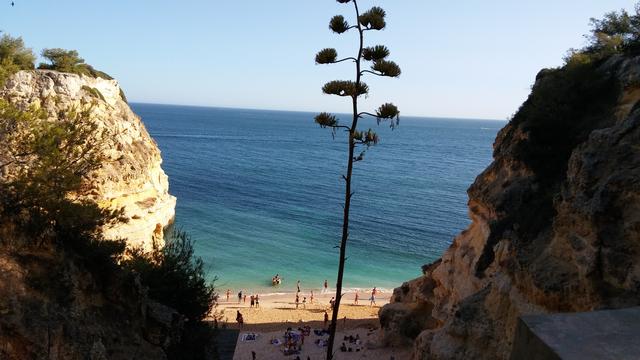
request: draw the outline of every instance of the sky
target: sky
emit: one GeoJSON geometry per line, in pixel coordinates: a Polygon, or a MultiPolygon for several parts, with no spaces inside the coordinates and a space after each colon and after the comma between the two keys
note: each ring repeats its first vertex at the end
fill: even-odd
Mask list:
{"type": "MultiPolygon", "coordinates": [[[[118,79],[130,101],[156,103],[282,110],[350,112],[350,99],[321,94],[322,84],[333,79],[352,79],[355,73],[354,64],[314,65],[316,51],[326,47],[335,47],[341,57],[353,56],[357,50],[357,32],[337,35],[328,30],[329,19],[338,13],[353,20],[353,6],[330,0],[255,0],[233,1],[207,0],[115,0],[103,1],[71,0],[12,0],[0,0],[0,30],[23,39],[37,54],[44,48],[58,47],[78,50],[86,62],[118,79]]],[[[362,101],[362,110],[373,110],[386,101],[396,103],[403,115],[504,120],[513,114],[528,95],[536,74],[542,68],[560,66],[567,49],[583,47],[590,17],[600,17],[609,10],[632,9],[636,0],[358,0],[361,10],[380,5],[387,11],[387,28],[379,32],[366,32],[366,45],[385,44],[391,49],[390,59],[401,65],[403,73],[399,79],[372,77],[364,79],[370,87],[370,95],[362,101]]]]}

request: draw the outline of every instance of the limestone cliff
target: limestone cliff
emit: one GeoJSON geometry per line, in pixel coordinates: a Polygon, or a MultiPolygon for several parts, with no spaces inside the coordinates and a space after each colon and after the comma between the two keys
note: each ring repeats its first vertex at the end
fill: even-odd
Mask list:
{"type": "Polygon", "coordinates": [[[91,175],[91,181],[84,186],[84,195],[93,199],[103,207],[124,208],[127,222],[105,230],[105,237],[114,239],[119,238],[127,239],[129,244],[150,247],[152,235],[161,233],[161,229],[171,223],[174,219],[176,199],[168,193],[168,179],[161,167],[162,161],[158,147],[145,128],[139,117],[134,114],[127,104],[117,81],[46,70],[21,71],[11,77],[0,92],[0,96],[11,101],[21,107],[34,105],[44,108],[52,120],[56,120],[59,111],[73,107],[78,108],[92,104],[90,121],[96,121],[102,127],[108,128],[114,136],[110,140],[108,155],[109,159],[100,170],[91,175]]]}
{"type": "Polygon", "coordinates": [[[394,291],[392,302],[379,312],[387,343],[409,343],[414,345],[414,359],[504,359],[510,356],[517,318],[524,314],[585,311],[606,308],[617,308],[640,304],[640,132],[640,57],[615,56],[599,63],[541,71],[537,78],[531,94],[515,116],[499,133],[494,145],[494,161],[475,181],[468,191],[471,225],[457,237],[441,259],[424,267],[424,276],[406,283],[394,291]]]}

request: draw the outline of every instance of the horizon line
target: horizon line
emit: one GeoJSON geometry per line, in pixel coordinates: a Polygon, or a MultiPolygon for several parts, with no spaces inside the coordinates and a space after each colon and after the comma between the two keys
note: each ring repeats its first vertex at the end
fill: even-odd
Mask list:
{"type": "MultiPolygon", "coordinates": [[[[184,104],[179,104],[161,103],[142,101],[133,101],[129,101],[130,104],[135,104],[169,106],[179,106],[190,107],[207,108],[220,109],[241,110],[260,111],[283,112],[312,113],[319,113],[319,111],[303,110],[292,110],[272,109],[226,106],[206,105],[184,104]]],[[[452,116],[437,116],[415,115],[402,115],[401,118],[403,117],[425,119],[457,120],[486,121],[494,121],[506,123],[510,121],[506,119],[482,118],[456,117],[452,116]]],[[[335,114],[346,115],[351,115],[347,113],[335,112],[335,114]]]]}

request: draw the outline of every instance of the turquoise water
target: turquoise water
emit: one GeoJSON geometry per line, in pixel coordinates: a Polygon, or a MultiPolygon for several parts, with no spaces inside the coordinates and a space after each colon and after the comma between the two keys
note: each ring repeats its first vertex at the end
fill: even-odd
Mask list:
{"type": "MultiPolygon", "coordinates": [[[[196,242],[196,253],[203,258],[211,277],[218,276],[217,287],[254,291],[270,289],[270,277],[279,272],[285,282],[277,291],[292,291],[298,279],[306,289],[319,289],[326,278],[334,285],[337,269],[337,248],[341,233],[343,190],[342,174],[346,163],[346,141],[340,133],[334,141],[330,132],[315,126],[312,113],[230,109],[140,104],[132,104],[134,111],[140,116],[162,151],[163,167],[170,178],[170,192],[177,197],[176,225],[190,233],[196,242]]],[[[493,140],[504,122],[494,121],[412,118],[405,117],[395,131],[366,121],[364,126],[377,127],[382,142],[368,151],[364,161],[357,163],[354,173],[354,194],[345,283],[348,288],[391,288],[420,275],[422,265],[437,259],[450,244],[454,236],[468,225],[466,190],[476,176],[490,163],[493,140]]]]}

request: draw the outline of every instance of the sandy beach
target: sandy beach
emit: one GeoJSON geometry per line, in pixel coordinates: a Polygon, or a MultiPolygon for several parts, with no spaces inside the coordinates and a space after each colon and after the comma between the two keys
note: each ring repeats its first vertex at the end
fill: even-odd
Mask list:
{"type": "MultiPolygon", "coordinates": [[[[330,299],[336,293],[317,294],[314,290],[314,302],[310,303],[310,293],[302,291],[297,310],[295,302],[296,293],[277,294],[260,296],[260,308],[250,308],[250,297],[245,301],[238,302],[237,294],[231,294],[228,302],[223,292],[217,307],[215,315],[220,325],[238,329],[236,321],[237,310],[243,315],[244,321],[236,347],[234,360],[252,360],[252,351],[256,351],[256,359],[262,360],[279,359],[295,359],[298,355],[302,360],[311,359],[323,359],[327,348],[316,344],[317,340],[327,340],[329,335],[316,335],[313,330],[323,330],[325,310],[331,318],[330,299]],[[285,356],[284,351],[284,333],[289,327],[295,331],[306,326],[310,327],[311,333],[305,337],[300,354],[285,356]],[[257,334],[256,340],[243,340],[247,334],[257,334]],[[307,304],[302,303],[303,297],[307,297],[307,304]],[[282,344],[271,344],[278,341],[282,344]]],[[[344,294],[339,314],[337,342],[334,347],[337,359],[389,359],[393,356],[396,360],[405,359],[409,357],[409,349],[401,348],[382,348],[379,343],[380,331],[377,315],[380,307],[389,302],[391,293],[377,293],[374,306],[370,304],[370,292],[359,292],[359,304],[354,304],[355,292],[344,294]],[[345,336],[359,337],[360,341],[350,343],[344,340],[345,336]],[[339,351],[343,341],[347,347],[347,352],[339,351]]]]}

